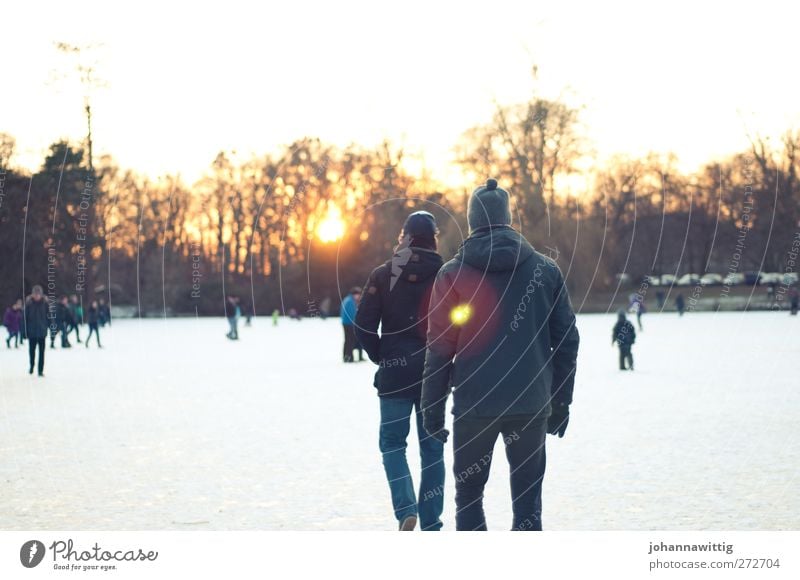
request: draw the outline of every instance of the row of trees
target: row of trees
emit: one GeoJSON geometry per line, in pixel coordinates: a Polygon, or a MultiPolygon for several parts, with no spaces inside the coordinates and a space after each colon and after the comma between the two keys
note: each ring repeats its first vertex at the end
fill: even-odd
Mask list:
{"type": "MultiPolygon", "coordinates": [[[[238,293],[257,314],[292,308],[312,313],[326,296],[335,300],[390,254],[405,216],[413,208],[435,213],[441,226],[440,246],[444,257],[452,256],[466,233],[467,188],[442,187],[407,170],[402,149],[387,142],[375,150],[354,146],[343,148],[304,138],[271,154],[245,160],[220,152],[201,181],[188,185],[175,176],[154,180],[120,167],[108,156],[90,164],[85,148],[63,141],[53,144],[40,170],[32,174],[13,166],[14,139],[4,135],[0,139],[0,281],[0,297],[5,304],[27,292],[33,283],[47,284],[51,294],[81,294],[85,300],[102,293],[113,304],[130,304],[143,313],[221,313],[224,294],[238,293]],[[320,239],[324,222],[345,221],[344,237],[333,242],[320,239]]],[[[799,132],[789,132],[776,148],[763,139],[752,138],[752,149],[688,175],[679,171],[674,156],[618,157],[593,168],[577,110],[560,101],[534,98],[526,104],[498,107],[493,119],[464,133],[455,150],[467,184],[479,183],[492,174],[512,193],[517,224],[534,244],[561,264],[577,306],[591,301],[591,296],[617,289],[617,273],[627,272],[634,280],[652,274],[739,270],[783,270],[800,222],[800,192],[797,185],[799,132]]]]}

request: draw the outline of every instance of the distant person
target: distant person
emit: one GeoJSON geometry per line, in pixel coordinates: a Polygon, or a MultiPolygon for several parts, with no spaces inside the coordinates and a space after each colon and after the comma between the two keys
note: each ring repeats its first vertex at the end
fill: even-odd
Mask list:
{"type": "Polygon", "coordinates": [[[238,306],[236,298],[232,295],[230,295],[226,298],[225,307],[225,312],[229,327],[229,331],[226,336],[232,340],[238,340],[238,306]]]}
{"type": "Polygon", "coordinates": [[[278,309],[274,309],[272,313],[272,318],[273,326],[276,327],[278,326],[279,318],[280,313],[278,309]]]}
{"type": "Polygon", "coordinates": [[[436,277],[430,301],[427,346],[422,395],[424,429],[445,443],[449,434],[445,427],[445,407],[450,391],[453,395],[453,439],[457,530],[487,530],[483,504],[484,489],[488,481],[495,442],[502,435],[509,466],[513,517],[512,530],[542,530],[542,483],[545,471],[545,438],[547,433],[563,437],[567,428],[572,397],[579,337],[563,276],[554,261],[535,250],[521,234],[511,227],[510,196],[492,178],[472,193],[468,205],[469,234],[454,258],[443,265],[436,277]]]}
{"type": "Polygon", "coordinates": [[[634,293],[630,295],[629,304],[629,311],[636,315],[638,327],[640,331],[643,330],[642,323],[642,316],[646,311],[643,294],[634,293]]]}
{"type": "Polygon", "coordinates": [[[426,211],[411,213],[405,222],[392,258],[374,270],[370,275],[355,317],[356,338],[366,351],[371,361],[378,365],[374,380],[380,403],[379,447],[382,454],[385,473],[390,490],[394,513],[401,531],[413,531],[418,520],[423,531],[437,531],[442,528],[443,495],[445,474],[443,442],[426,433],[423,424],[420,403],[426,344],[428,302],[435,276],[444,261],[437,252],[437,228],[434,216],[426,211]],[[412,415],[415,419],[421,462],[420,484],[417,495],[406,457],[407,440],[412,415]]]}
{"type": "Polygon", "coordinates": [[[80,327],[83,323],[84,311],[77,295],[73,294],[70,299],[69,305],[70,311],[73,321],[73,326],[70,332],[74,329],[77,343],[81,343],[80,332],[80,327]]]}
{"type": "Polygon", "coordinates": [[[22,306],[22,300],[18,299],[13,305],[7,307],[4,313],[3,324],[8,332],[8,336],[6,340],[7,347],[11,349],[11,340],[14,339],[14,348],[18,348],[20,340],[22,317],[23,319],[22,306]]]}
{"type": "Polygon", "coordinates": [[[330,297],[326,297],[322,299],[319,309],[320,311],[320,316],[323,320],[327,319],[330,315],[331,307],[331,301],[330,297]]]}
{"type": "Polygon", "coordinates": [[[91,336],[95,334],[98,348],[102,348],[100,341],[99,329],[100,327],[101,307],[97,300],[93,300],[87,313],[89,332],[85,344],[86,348],[89,347],[91,336]]]}
{"type": "Polygon", "coordinates": [[[627,319],[624,310],[620,309],[618,312],[618,319],[612,330],[612,347],[615,343],[619,348],[619,366],[620,370],[633,370],[633,365],[632,346],[635,341],[636,335],[634,327],[627,319]]]}
{"type": "Polygon", "coordinates": [[[796,287],[793,287],[790,291],[789,295],[790,307],[790,315],[797,315],[800,304],[800,293],[796,287]]]}
{"type": "MultiPolygon", "coordinates": [[[[341,303],[340,314],[344,335],[343,359],[345,363],[354,362],[353,351],[359,346],[354,327],[358,303],[361,295],[361,288],[357,287],[353,287],[341,303]]],[[[359,349],[360,360],[363,360],[363,352],[359,349]]]]}
{"type": "Polygon", "coordinates": [[[106,324],[111,325],[111,316],[110,307],[106,304],[104,299],[100,297],[98,304],[98,321],[100,325],[104,327],[106,324]]]}
{"type": "Polygon", "coordinates": [[[301,315],[300,315],[298,310],[293,307],[288,310],[288,317],[293,320],[296,320],[301,321],[302,319],[301,315]]]}
{"type": "Polygon", "coordinates": [[[61,348],[71,348],[71,344],[68,339],[68,336],[74,323],[69,305],[69,300],[67,296],[62,296],[56,306],[55,311],[56,315],[55,319],[56,329],[55,333],[51,327],[51,348],[55,348],[54,344],[56,333],[60,333],[61,339],[61,348]]]}
{"type": "Polygon", "coordinates": [[[659,289],[656,293],[657,308],[658,306],[659,311],[663,310],[666,300],[666,296],[664,291],[659,289]]]}
{"type": "Polygon", "coordinates": [[[680,293],[676,296],[675,302],[676,308],[680,316],[683,316],[685,309],[685,300],[682,294],[680,293]]]}
{"type": "Polygon", "coordinates": [[[43,378],[44,374],[45,340],[49,331],[48,318],[48,305],[44,297],[41,285],[35,285],[32,289],[32,294],[26,302],[24,309],[22,328],[25,337],[29,343],[29,374],[33,374],[34,367],[36,360],[36,349],[39,353],[38,364],[38,375],[43,378]]]}

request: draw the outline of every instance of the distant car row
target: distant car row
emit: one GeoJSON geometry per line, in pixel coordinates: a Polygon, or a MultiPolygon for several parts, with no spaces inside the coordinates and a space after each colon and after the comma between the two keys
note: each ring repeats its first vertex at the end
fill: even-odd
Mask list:
{"type": "Polygon", "coordinates": [[[646,276],[645,281],[652,286],[706,286],[725,285],[729,286],[742,285],[752,285],[759,284],[763,285],[776,284],[792,285],[798,283],[799,277],[797,272],[776,272],[768,273],[751,271],[753,272],[730,273],[725,276],[713,273],[707,273],[702,275],[690,273],[678,277],[668,274],[657,276],[646,276]]]}

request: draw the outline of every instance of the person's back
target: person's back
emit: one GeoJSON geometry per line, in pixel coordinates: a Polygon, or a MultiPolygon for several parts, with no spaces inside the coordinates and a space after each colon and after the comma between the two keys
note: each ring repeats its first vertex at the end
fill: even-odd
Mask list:
{"type": "Polygon", "coordinates": [[[509,194],[498,187],[494,179],[472,193],[469,206],[470,235],[454,259],[445,264],[438,274],[431,299],[422,400],[426,430],[446,441],[448,433],[444,426],[446,397],[453,388],[454,468],[456,475],[456,521],[458,530],[486,530],[482,499],[496,439],[502,433],[510,466],[515,530],[541,530],[541,486],[545,465],[544,441],[546,432],[563,436],[568,422],[579,338],[562,274],[554,262],[534,250],[521,234],[510,227],[509,194]]]}
{"type": "Polygon", "coordinates": [[[385,473],[390,489],[394,511],[400,530],[413,530],[419,517],[422,530],[434,531],[442,528],[443,492],[445,473],[442,442],[428,435],[423,427],[420,400],[426,345],[427,315],[431,289],[437,272],[442,264],[442,259],[436,251],[436,223],[433,214],[422,211],[409,215],[401,232],[400,243],[391,260],[373,270],[362,295],[355,318],[355,330],[357,339],[373,362],[378,365],[374,381],[379,397],[381,420],[379,434],[379,448],[382,454],[385,473]],[[412,415],[417,426],[421,464],[419,494],[414,487],[406,456],[407,439],[412,415]]]}
{"type": "Polygon", "coordinates": [[[618,311],[618,318],[612,330],[612,344],[618,345],[620,353],[619,362],[619,366],[620,370],[633,370],[633,358],[631,350],[636,338],[635,328],[631,322],[626,317],[624,310],[618,311]]]}

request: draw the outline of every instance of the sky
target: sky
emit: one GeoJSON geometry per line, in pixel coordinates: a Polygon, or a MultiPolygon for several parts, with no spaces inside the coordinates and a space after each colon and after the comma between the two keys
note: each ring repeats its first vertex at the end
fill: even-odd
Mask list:
{"type": "Polygon", "coordinates": [[[33,169],[39,165],[49,144],[62,137],[77,143],[84,137],[83,94],[71,74],[71,61],[55,49],[55,41],[94,46],[98,72],[106,84],[92,93],[95,155],[111,153],[119,164],[154,176],[179,173],[190,182],[200,176],[220,150],[234,150],[243,157],[268,152],[303,136],[314,136],[339,145],[355,143],[371,147],[387,137],[421,157],[434,176],[446,183],[455,178],[451,151],[465,129],[489,120],[496,103],[522,102],[534,95],[563,98],[583,108],[582,120],[598,161],[615,154],[643,155],[650,151],[674,152],[687,170],[747,147],[746,131],[777,137],[786,129],[800,125],[795,33],[800,9],[787,3],[613,2],[351,2],[90,2],[16,2],[3,6],[0,40],[0,130],[17,137],[17,164],[33,169]]]}

